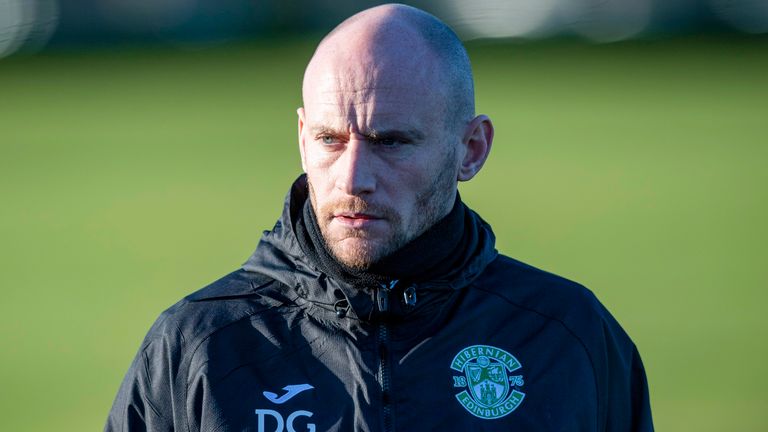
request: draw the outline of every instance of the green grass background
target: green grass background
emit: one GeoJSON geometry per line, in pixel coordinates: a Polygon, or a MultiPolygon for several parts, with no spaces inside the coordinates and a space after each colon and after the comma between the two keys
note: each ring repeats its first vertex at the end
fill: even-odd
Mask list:
{"type": "MultiPolygon", "coordinates": [[[[478,109],[495,119],[496,137],[491,158],[476,180],[461,186],[465,200],[493,224],[501,252],[589,285],[638,344],[647,368],[658,431],[768,431],[768,377],[764,370],[768,353],[768,250],[768,38],[696,38],[595,45],[566,41],[525,44],[472,43],[469,50],[476,68],[478,109]]],[[[151,322],[165,307],[240,265],[278,216],[287,187],[300,171],[295,129],[301,76],[314,42],[287,40],[195,49],[143,48],[19,56],[0,62],[0,431],[80,431],[101,429],[120,381],[151,322]]]]}

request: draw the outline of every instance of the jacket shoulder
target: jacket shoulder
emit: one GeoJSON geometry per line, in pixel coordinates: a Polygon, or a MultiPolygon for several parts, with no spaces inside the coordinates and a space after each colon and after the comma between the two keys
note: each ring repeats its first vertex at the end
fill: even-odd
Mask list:
{"type": "Polygon", "coordinates": [[[145,340],[144,346],[161,338],[164,344],[169,344],[179,349],[194,347],[196,341],[232,323],[284,305],[293,303],[285,295],[280,283],[264,275],[239,269],[221,278],[184,298],[169,308],[162,312],[150,329],[145,340]]]}
{"type": "Polygon", "coordinates": [[[593,359],[598,356],[610,345],[619,351],[631,353],[635,348],[633,342],[610,313],[590,290],[581,284],[531,266],[500,254],[497,259],[491,263],[481,277],[480,288],[505,300],[509,304],[523,311],[536,314],[550,320],[558,322],[580,343],[593,359]]]}
{"type": "Polygon", "coordinates": [[[591,315],[601,316],[605,314],[605,309],[592,292],[584,286],[576,282],[540,269],[503,255],[499,255],[487,268],[482,277],[482,285],[489,291],[524,309],[528,309],[553,319],[565,321],[582,318],[591,315]]]}

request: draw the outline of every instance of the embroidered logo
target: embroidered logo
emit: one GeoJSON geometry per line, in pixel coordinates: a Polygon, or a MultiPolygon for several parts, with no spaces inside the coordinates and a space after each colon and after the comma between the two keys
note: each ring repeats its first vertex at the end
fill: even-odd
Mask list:
{"type": "Polygon", "coordinates": [[[485,345],[474,345],[462,349],[454,358],[451,364],[451,369],[463,375],[453,375],[453,387],[464,389],[454,396],[468,412],[477,417],[484,419],[495,419],[503,417],[515,410],[523,401],[525,394],[517,389],[525,384],[522,375],[511,374],[522,367],[519,361],[511,354],[501,349],[485,345]]]}
{"type": "Polygon", "coordinates": [[[298,394],[304,391],[309,390],[315,388],[308,384],[299,384],[297,385],[288,385],[282,388],[287,392],[284,395],[278,398],[277,394],[267,391],[263,392],[264,397],[270,401],[276,404],[282,404],[286,402],[298,394]]]}

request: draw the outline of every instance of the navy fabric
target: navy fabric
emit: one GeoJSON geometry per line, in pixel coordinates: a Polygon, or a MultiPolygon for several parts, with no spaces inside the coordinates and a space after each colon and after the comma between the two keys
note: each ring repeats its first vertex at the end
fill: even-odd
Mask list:
{"type": "Polygon", "coordinates": [[[253,255],[242,268],[190,295],[163,313],[150,329],[119,390],[106,424],[105,431],[508,431],[653,431],[647,382],[638,351],[624,331],[590,291],[580,285],[496,253],[491,227],[465,206],[465,228],[471,239],[451,256],[460,255],[462,265],[430,280],[400,283],[394,274],[391,281],[354,284],[327,275],[304,252],[294,230],[307,198],[305,178],[299,178],[289,193],[282,216],[273,229],[265,233],[253,255]]]}

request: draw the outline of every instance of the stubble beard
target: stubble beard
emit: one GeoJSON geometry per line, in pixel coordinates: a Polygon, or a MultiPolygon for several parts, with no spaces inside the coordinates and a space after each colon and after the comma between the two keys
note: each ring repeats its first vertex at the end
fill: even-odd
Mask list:
{"type": "Polygon", "coordinates": [[[426,231],[447,214],[451,209],[455,199],[455,191],[457,174],[454,165],[455,149],[451,148],[446,156],[439,173],[428,187],[419,193],[416,198],[416,219],[410,228],[405,226],[399,213],[392,208],[371,203],[358,196],[327,203],[318,209],[315,191],[308,177],[310,199],[326,248],[337,261],[354,270],[364,271],[380,260],[392,254],[426,231]],[[369,232],[363,229],[347,228],[340,234],[331,234],[330,227],[334,212],[339,210],[360,213],[370,213],[384,218],[392,229],[388,238],[379,239],[373,238],[369,232]]]}

